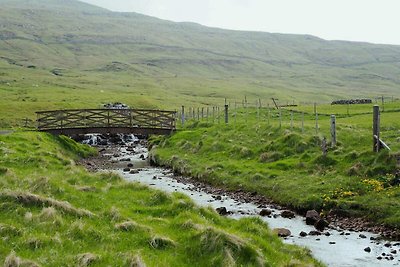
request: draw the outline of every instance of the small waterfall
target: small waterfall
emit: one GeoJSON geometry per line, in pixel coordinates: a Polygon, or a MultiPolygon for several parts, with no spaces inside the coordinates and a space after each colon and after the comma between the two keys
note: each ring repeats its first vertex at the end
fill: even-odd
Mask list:
{"type": "Polygon", "coordinates": [[[136,136],[132,134],[125,134],[107,135],[107,136],[100,134],[85,134],[81,143],[93,146],[98,146],[115,144],[126,145],[136,144],[139,142],[139,138],[136,136]]]}

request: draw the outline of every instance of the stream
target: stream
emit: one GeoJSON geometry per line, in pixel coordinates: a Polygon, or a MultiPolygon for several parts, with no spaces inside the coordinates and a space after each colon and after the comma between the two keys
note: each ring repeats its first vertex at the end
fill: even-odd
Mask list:
{"type": "Polygon", "coordinates": [[[330,226],[320,235],[309,235],[301,237],[300,232],[308,233],[317,230],[312,226],[306,225],[304,217],[297,215],[291,219],[280,216],[282,210],[277,209],[276,205],[268,205],[264,207],[272,211],[271,216],[259,216],[261,209],[258,204],[239,201],[223,193],[219,195],[209,193],[190,183],[190,179],[179,179],[169,170],[150,166],[147,157],[148,150],[134,137],[130,137],[125,144],[114,146],[112,150],[110,146],[100,146],[101,156],[107,158],[108,166],[101,169],[111,170],[119,174],[128,181],[137,182],[147,185],[151,188],[163,191],[168,193],[179,192],[189,196],[198,206],[210,206],[215,209],[225,207],[229,212],[228,217],[238,219],[248,216],[258,216],[269,225],[270,229],[279,228],[290,229],[291,235],[283,239],[284,243],[307,247],[314,257],[329,266],[400,266],[400,242],[381,240],[378,235],[367,232],[354,232],[330,226]],[[370,252],[364,250],[370,248],[370,252]]]}

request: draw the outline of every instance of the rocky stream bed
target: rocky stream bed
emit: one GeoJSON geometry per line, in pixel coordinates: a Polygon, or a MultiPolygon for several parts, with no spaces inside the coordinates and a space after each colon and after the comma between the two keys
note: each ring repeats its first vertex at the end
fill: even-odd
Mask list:
{"type": "Polygon", "coordinates": [[[374,226],[362,219],[346,218],[331,214],[326,218],[321,218],[317,211],[307,211],[304,217],[261,196],[240,190],[234,191],[227,191],[221,188],[216,188],[187,177],[180,176],[167,169],[151,166],[148,159],[148,153],[145,140],[140,140],[132,136],[118,138],[109,142],[97,142],[92,135],[85,142],[98,147],[100,153],[97,157],[81,160],[81,164],[91,171],[110,171],[117,172],[128,181],[144,183],[152,188],[168,192],[178,192],[188,195],[197,205],[213,207],[221,216],[227,216],[237,219],[247,216],[258,216],[268,224],[270,228],[283,238],[284,242],[306,247],[311,251],[313,256],[329,266],[400,266],[400,242],[384,238],[398,236],[398,231],[388,229],[383,226],[374,226]]]}

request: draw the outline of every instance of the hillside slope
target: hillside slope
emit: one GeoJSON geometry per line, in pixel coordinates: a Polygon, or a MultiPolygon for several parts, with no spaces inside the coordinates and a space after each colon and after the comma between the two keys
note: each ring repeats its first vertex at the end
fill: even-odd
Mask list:
{"type": "MultiPolygon", "coordinates": [[[[256,98],[278,97],[285,101],[328,101],[340,97],[374,97],[378,95],[397,95],[400,82],[400,46],[382,45],[336,41],[327,41],[308,35],[292,35],[235,31],[211,28],[192,23],[174,23],[134,13],[113,12],[73,0],[15,0],[0,0],[0,94],[8,87],[18,88],[37,87],[56,90],[73,89],[82,90],[95,89],[126,93],[139,96],[129,104],[140,106],[178,107],[184,102],[209,103],[218,98],[240,99],[245,95],[256,98]]],[[[56,102],[71,102],[70,98],[54,96],[50,102],[56,106],[56,102]]],[[[38,96],[27,93],[24,100],[34,99],[38,100],[38,96]]],[[[104,99],[95,99],[97,104],[104,99]]],[[[14,101],[14,97],[7,100],[14,101]]],[[[111,98],[107,96],[104,101],[111,98]]]]}

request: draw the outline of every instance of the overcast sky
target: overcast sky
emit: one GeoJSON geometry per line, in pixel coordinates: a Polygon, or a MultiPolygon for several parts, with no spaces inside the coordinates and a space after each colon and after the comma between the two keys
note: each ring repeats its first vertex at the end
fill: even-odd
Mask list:
{"type": "Polygon", "coordinates": [[[174,21],[187,21],[196,22],[204,25],[229,29],[287,33],[310,34],[329,40],[340,40],[363,41],[375,43],[400,44],[400,0],[110,0],[82,0],[85,2],[97,5],[111,10],[128,12],[132,11],[174,21]]]}

